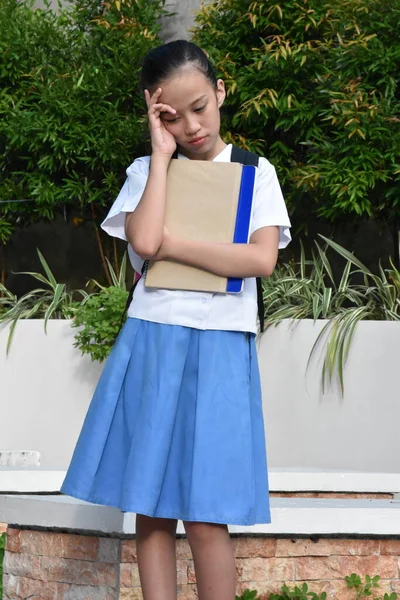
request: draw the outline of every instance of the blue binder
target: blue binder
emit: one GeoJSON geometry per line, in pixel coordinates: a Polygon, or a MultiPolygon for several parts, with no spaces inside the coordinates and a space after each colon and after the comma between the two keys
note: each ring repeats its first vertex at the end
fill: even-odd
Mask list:
{"type": "MultiPolygon", "coordinates": [[[[235,243],[248,243],[250,225],[255,178],[256,168],[253,166],[243,166],[242,171],[242,175],[238,203],[236,222],[233,241],[235,243]]],[[[242,291],[243,287],[243,278],[228,278],[226,291],[229,293],[238,293],[242,291]]]]}

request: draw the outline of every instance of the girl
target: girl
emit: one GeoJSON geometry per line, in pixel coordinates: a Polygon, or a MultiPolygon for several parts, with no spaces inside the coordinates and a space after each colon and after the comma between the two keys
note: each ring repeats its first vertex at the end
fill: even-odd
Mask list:
{"type": "Polygon", "coordinates": [[[227,244],[194,242],[173,236],[164,226],[167,170],[172,156],[177,149],[178,159],[230,161],[232,147],[225,144],[220,135],[220,109],[225,97],[224,82],[216,79],[215,70],[200,47],[185,41],[175,41],[152,50],[143,60],[142,81],[147,105],[152,148],[151,156],[139,158],[127,169],[128,178],[102,227],[111,235],[128,240],[132,264],[139,273],[144,261],[168,259],[195,266],[218,275],[246,278],[242,293],[233,295],[148,289],[140,279],[128,311],[128,318],[107,362],[92,401],[61,492],[95,503],[105,504],[136,513],[136,532],[139,570],[144,600],[175,600],[177,594],[175,540],[177,521],[182,519],[193,556],[200,600],[235,600],[235,561],[227,524],[247,525],[270,522],[265,441],[259,375],[255,347],[257,305],[255,276],[270,276],[277,260],[278,247],[285,247],[290,240],[288,216],[274,169],[266,159],[260,157],[253,207],[250,244],[227,244]]]}

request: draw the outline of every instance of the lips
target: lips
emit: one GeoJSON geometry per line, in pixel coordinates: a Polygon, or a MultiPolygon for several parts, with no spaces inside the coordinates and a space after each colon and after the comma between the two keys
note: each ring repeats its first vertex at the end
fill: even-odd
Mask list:
{"type": "Polygon", "coordinates": [[[192,145],[201,145],[205,140],[205,136],[201,137],[198,137],[191,140],[190,141],[189,143],[192,145]]]}

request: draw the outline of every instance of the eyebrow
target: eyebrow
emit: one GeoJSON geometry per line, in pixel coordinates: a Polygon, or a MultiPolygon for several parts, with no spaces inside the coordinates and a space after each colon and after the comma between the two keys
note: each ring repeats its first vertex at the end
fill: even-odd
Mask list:
{"type": "Polygon", "coordinates": [[[204,94],[202,95],[193,102],[191,103],[191,107],[192,106],[202,99],[207,97],[207,94],[204,94]]]}
{"type": "MultiPolygon", "coordinates": [[[[194,105],[201,100],[207,98],[207,94],[203,94],[194,101],[192,102],[190,106],[192,106],[194,105]]],[[[160,114],[165,115],[169,115],[168,111],[164,111],[160,114]]],[[[172,118],[175,115],[171,115],[172,118]]]]}

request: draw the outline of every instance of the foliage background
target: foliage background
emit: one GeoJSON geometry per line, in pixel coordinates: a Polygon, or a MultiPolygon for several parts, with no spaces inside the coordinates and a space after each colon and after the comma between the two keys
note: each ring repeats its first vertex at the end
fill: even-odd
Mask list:
{"type": "MultiPolygon", "coordinates": [[[[333,237],[355,253],[373,270],[391,254],[398,265],[399,165],[400,42],[397,33],[400,11],[400,0],[286,0],[281,4],[273,0],[217,0],[201,10],[194,39],[207,50],[228,86],[223,122],[226,138],[266,155],[277,168],[294,225],[295,241],[289,248],[289,255],[301,255],[296,240],[308,233],[307,249],[318,232],[333,237]]],[[[32,10],[29,1],[2,0],[0,8],[0,201],[33,198],[34,202],[0,204],[0,280],[19,295],[29,290],[29,281],[11,272],[38,270],[37,246],[50,262],[59,280],[78,288],[93,276],[102,279],[101,264],[112,282],[105,257],[110,259],[117,271],[123,247],[100,235],[98,225],[121,186],[128,163],[145,149],[144,105],[137,81],[142,54],[161,42],[159,34],[163,0],[78,0],[57,14],[50,10],[32,10]]],[[[339,272],[341,263],[332,267],[339,272]]]]}
{"type": "Polygon", "coordinates": [[[101,217],[102,209],[114,199],[124,178],[124,170],[143,149],[144,133],[142,94],[138,85],[141,59],[150,48],[159,43],[159,17],[163,13],[162,0],[79,0],[61,9],[57,14],[49,8],[33,10],[29,1],[2,0],[0,4],[0,201],[33,199],[35,201],[0,204],[0,241],[6,243],[16,228],[43,219],[52,219],[59,215],[66,219],[73,218],[75,226],[88,219],[95,221],[101,217]]]}
{"type": "Polygon", "coordinates": [[[228,94],[226,102],[224,125],[228,137],[267,156],[278,169],[292,216],[305,229],[313,217],[335,222],[352,219],[377,217],[388,220],[395,229],[400,213],[400,41],[397,31],[400,20],[400,0],[286,0],[280,3],[272,0],[218,0],[210,5],[205,5],[197,18],[195,41],[208,50],[210,56],[217,64],[219,75],[226,81],[228,94]]]}

